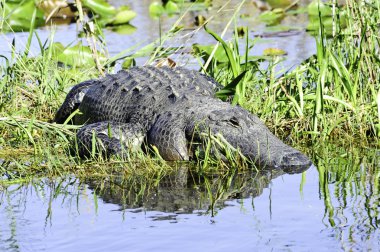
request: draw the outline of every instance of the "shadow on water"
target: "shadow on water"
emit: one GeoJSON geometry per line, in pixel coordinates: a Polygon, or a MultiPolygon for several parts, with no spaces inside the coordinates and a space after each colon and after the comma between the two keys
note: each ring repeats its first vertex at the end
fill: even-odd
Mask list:
{"type": "Polygon", "coordinates": [[[143,179],[139,181],[131,181],[127,178],[117,177],[101,180],[97,180],[86,179],[85,182],[94,193],[101,197],[104,202],[116,204],[120,205],[120,210],[139,208],[148,211],[156,211],[172,213],[194,213],[195,211],[213,216],[224,207],[225,201],[233,199],[239,199],[251,197],[254,198],[262,194],[263,190],[268,187],[271,180],[285,173],[283,170],[269,170],[257,172],[250,171],[240,172],[234,168],[223,174],[201,175],[192,171],[192,169],[185,165],[181,165],[176,171],[159,179],[158,181],[143,179]]]}
{"type": "MultiPolygon", "coordinates": [[[[68,217],[86,215],[89,204],[96,215],[100,214],[99,209],[108,205],[117,206],[112,211],[120,212],[122,215],[152,212],[154,214],[150,217],[152,221],[168,221],[172,223],[177,223],[177,217],[185,214],[214,217],[224,208],[231,206],[230,200],[250,198],[254,210],[253,199],[261,195],[271,182],[272,180],[286,173],[281,170],[269,170],[257,172],[232,169],[222,174],[201,175],[195,171],[193,167],[182,163],[175,171],[162,177],[150,178],[143,176],[132,177],[125,174],[113,175],[103,178],[80,178],[70,177],[50,179],[46,178],[23,185],[0,185],[0,250],[11,251],[21,251],[26,248],[31,249],[24,243],[36,242],[38,247],[43,246],[42,238],[35,241],[23,238],[25,233],[30,234],[42,228],[44,233],[52,232],[51,227],[58,225],[64,225],[68,232],[75,229],[76,223],[66,224],[68,217]],[[65,212],[64,220],[56,216],[55,212],[61,209],[65,212]],[[85,210],[82,205],[86,205],[85,210]]],[[[65,240],[65,236],[59,238],[65,240]]]]}

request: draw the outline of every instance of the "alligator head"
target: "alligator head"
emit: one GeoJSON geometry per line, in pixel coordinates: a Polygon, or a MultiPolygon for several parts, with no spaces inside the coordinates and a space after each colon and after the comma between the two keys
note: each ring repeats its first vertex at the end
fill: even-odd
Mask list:
{"type": "Polygon", "coordinates": [[[212,98],[204,97],[191,97],[188,102],[181,102],[181,108],[174,107],[170,110],[160,116],[157,121],[148,134],[148,143],[155,145],[164,159],[169,160],[188,160],[190,155],[188,146],[193,142],[198,142],[203,139],[203,144],[197,145],[204,149],[205,138],[211,135],[221,139],[233,148],[237,149],[246,157],[261,167],[278,167],[293,170],[304,167],[310,167],[312,163],[309,158],[299,151],[287,145],[270,132],[270,131],[259,118],[239,106],[233,106],[228,103],[212,98]]]}
{"type": "Polygon", "coordinates": [[[290,167],[309,167],[311,164],[311,160],[302,153],[286,144],[269,131],[269,130],[259,118],[238,106],[232,107],[227,105],[227,108],[221,107],[211,110],[203,122],[214,135],[218,135],[233,147],[239,149],[242,154],[260,166],[281,167],[281,168],[290,167]]]}

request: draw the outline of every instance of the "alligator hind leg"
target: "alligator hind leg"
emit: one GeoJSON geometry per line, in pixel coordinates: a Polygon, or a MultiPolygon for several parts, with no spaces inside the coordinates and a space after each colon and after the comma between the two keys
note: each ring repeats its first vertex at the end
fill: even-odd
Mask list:
{"type": "Polygon", "coordinates": [[[60,123],[64,123],[69,116],[77,109],[82,101],[84,96],[90,87],[98,83],[96,80],[89,80],[78,84],[71,89],[67,95],[65,100],[64,102],[57,112],[55,118],[54,117],[54,122],[60,123]]]}
{"type": "Polygon", "coordinates": [[[119,123],[104,121],[83,126],[77,133],[78,147],[78,154],[82,157],[89,157],[95,153],[108,157],[112,155],[117,155],[122,156],[123,150],[136,148],[141,146],[145,136],[145,133],[143,129],[139,124],[123,123],[119,123]]]}

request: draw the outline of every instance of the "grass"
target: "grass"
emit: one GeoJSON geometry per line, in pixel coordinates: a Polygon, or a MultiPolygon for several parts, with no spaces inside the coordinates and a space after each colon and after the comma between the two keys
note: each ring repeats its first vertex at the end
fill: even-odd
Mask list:
{"type": "MultiPolygon", "coordinates": [[[[277,65],[280,60],[277,56],[269,57],[269,69],[261,70],[258,65],[264,58],[257,59],[249,56],[251,46],[247,32],[242,44],[236,33],[232,41],[225,41],[217,34],[207,28],[206,31],[213,36],[227,57],[227,63],[219,61],[217,55],[211,54],[202,69],[226,86],[224,98],[234,93],[233,103],[238,104],[259,115],[273,131],[291,145],[316,146],[321,141],[331,140],[341,145],[378,146],[380,123],[379,79],[380,73],[378,26],[380,16],[378,4],[363,4],[353,3],[341,8],[349,14],[347,28],[338,30],[334,37],[329,37],[322,28],[316,38],[317,54],[292,70],[277,78],[277,65]]],[[[80,177],[91,175],[102,176],[125,169],[132,174],[140,174],[144,171],[148,177],[154,174],[159,178],[164,166],[169,171],[171,166],[156,155],[146,155],[141,152],[130,154],[126,163],[116,159],[109,161],[99,159],[83,161],[69,154],[69,149],[75,135],[73,131],[77,126],[50,124],[55,112],[62,102],[69,87],[89,78],[97,78],[103,70],[107,72],[112,71],[108,64],[103,66],[97,61],[96,67],[78,68],[60,66],[51,58],[53,38],[45,42],[40,41],[40,54],[33,57],[28,54],[32,37],[40,40],[32,28],[25,52],[19,53],[10,45],[13,51],[10,58],[6,58],[0,68],[0,114],[0,155],[6,159],[1,168],[7,181],[29,180],[36,176],[46,176],[51,177],[72,173],[80,177]],[[20,153],[31,154],[20,158],[20,153]]],[[[212,160],[206,154],[194,168],[198,173],[216,172],[229,169],[231,165],[217,160],[212,160]]],[[[161,57],[160,52],[167,52],[161,41],[149,62],[161,57]]],[[[238,156],[231,154],[231,161],[246,170],[246,165],[240,165],[238,156]]],[[[164,40],[170,40],[173,36],[165,36],[164,40]]],[[[230,24],[239,12],[236,11],[230,24]]],[[[93,34],[87,39],[94,40],[93,34]]],[[[201,62],[202,54],[197,54],[201,62]]],[[[307,153],[313,153],[311,147],[307,153]]]]}
{"type": "MultiPolygon", "coordinates": [[[[378,23],[380,18],[377,6],[363,3],[359,4],[355,2],[340,9],[349,13],[347,28],[342,30],[333,37],[329,37],[322,26],[316,38],[316,55],[307,60],[296,68],[276,79],[276,68],[279,58],[274,56],[266,72],[259,71],[257,67],[251,67],[234,90],[238,99],[234,101],[249,109],[278,130],[279,134],[282,130],[291,126],[294,130],[290,134],[293,138],[300,139],[310,138],[316,141],[328,139],[343,139],[360,142],[366,145],[377,145],[379,133],[379,77],[380,72],[378,23]]],[[[232,83],[239,73],[236,69],[240,66],[246,67],[247,58],[245,62],[240,62],[241,57],[233,57],[231,51],[238,52],[238,48],[233,42],[229,46],[211,32],[210,32],[218,41],[222,43],[229,60],[227,71],[218,67],[216,60],[210,69],[209,74],[216,77],[223,83],[232,83]]]]}

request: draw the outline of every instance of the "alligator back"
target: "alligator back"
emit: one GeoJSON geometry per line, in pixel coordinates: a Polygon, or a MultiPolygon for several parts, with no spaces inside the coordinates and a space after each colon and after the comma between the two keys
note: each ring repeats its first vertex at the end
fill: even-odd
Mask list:
{"type": "Polygon", "coordinates": [[[211,78],[198,72],[180,68],[171,69],[166,67],[161,68],[145,66],[147,67],[134,67],[126,71],[119,71],[117,74],[109,75],[99,80],[87,90],[79,107],[82,115],[75,117],[75,124],[91,123],[105,121],[140,123],[147,130],[156,119],[156,115],[169,106],[176,102],[178,98],[188,93],[191,94],[197,93],[209,96],[213,96],[216,90],[222,87],[211,78]]]}

